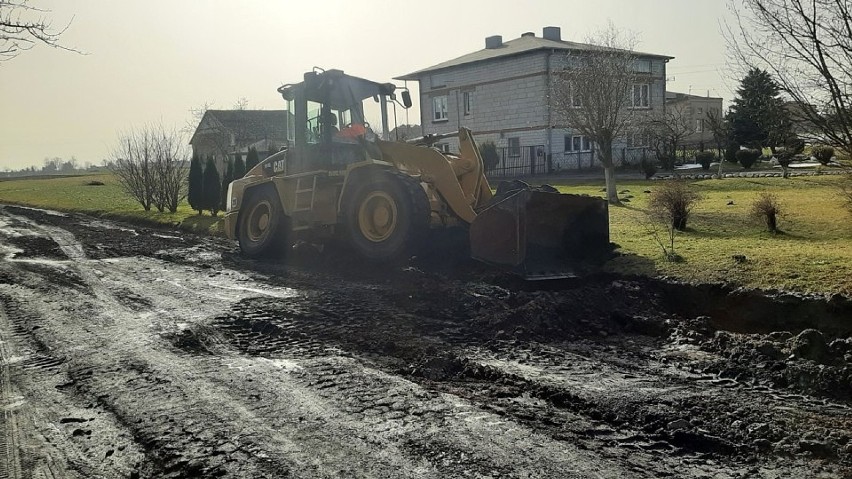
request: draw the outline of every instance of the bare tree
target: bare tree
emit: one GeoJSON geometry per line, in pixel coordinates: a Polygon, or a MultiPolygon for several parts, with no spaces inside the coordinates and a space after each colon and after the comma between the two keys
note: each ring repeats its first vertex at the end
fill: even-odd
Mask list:
{"type": "Polygon", "coordinates": [[[636,118],[635,110],[629,109],[630,92],[637,76],[634,72],[634,65],[637,55],[633,52],[634,40],[627,38],[611,24],[607,28],[587,38],[585,42],[595,46],[592,50],[569,52],[565,59],[565,67],[557,72],[552,94],[559,115],[565,120],[570,128],[587,137],[597,145],[600,154],[599,158],[604,168],[606,183],[606,196],[609,204],[620,204],[617,194],[613,156],[613,144],[615,140],[633,131],[636,118]]]}
{"type": "Polygon", "coordinates": [[[114,150],[110,169],[116,176],[123,189],[148,212],[153,205],[160,213],[167,209],[171,212],[176,212],[179,201],[185,196],[184,174],[183,169],[186,156],[182,138],[175,132],[165,130],[162,126],[147,126],[138,130],[120,135],[118,147],[114,150]]]}
{"type": "Polygon", "coordinates": [[[45,15],[50,12],[30,5],[28,0],[0,0],[0,62],[9,60],[16,57],[23,51],[31,49],[35,44],[43,44],[65,50],[79,52],[75,49],[58,44],[60,37],[70,26],[70,22],[62,28],[54,28],[51,21],[45,15]]]}
{"type": "Polygon", "coordinates": [[[58,172],[61,166],[62,162],[62,158],[56,157],[50,158],[45,158],[43,163],[42,172],[47,173],[54,173],[58,172]]]}
{"type": "Polygon", "coordinates": [[[656,152],[665,169],[673,169],[676,157],[677,150],[685,138],[695,132],[695,128],[691,118],[688,114],[684,105],[679,105],[667,108],[664,114],[651,118],[648,123],[651,145],[656,152]]]}
{"type": "Polygon", "coordinates": [[[810,139],[829,143],[852,154],[852,60],[852,4],[847,0],[730,0],[731,9],[735,14],[735,25],[727,25],[727,36],[730,49],[738,65],[745,69],[758,68],[770,71],[780,87],[795,103],[793,120],[811,127],[810,139]]]}
{"type": "Polygon", "coordinates": [[[711,131],[716,149],[721,152],[727,145],[730,139],[731,128],[726,116],[722,111],[718,111],[714,109],[708,109],[710,110],[706,113],[705,122],[706,127],[711,131]]]}
{"type": "MultiPolygon", "coordinates": [[[[711,109],[706,113],[705,124],[712,134],[715,145],[720,155],[718,163],[718,170],[717,174],[719,179],[723,178],[723,167],[726,155],[731,141],[732,127],[727,115],[720,110],[711,109]]],[[[784,170],[785,178],[786,176],[786,166],[784,170]]]]}
{"type": "Polygon", "coordinates": [[[190,136],[197,129],[206,112],[215,106],[213,102],[205,102],[197,107],[192,107],[188,110],[190,115],[182,129],[180,131],[190,136]]]}
{"type": "Polygon", "coordinates": [[[155,160],[153,165],[155,186],[153,199],[155,207],[161,212],[167,209],[171,213],[176,212],[180,201],[185,198],[187,189],[185,167],[188,154],[183,137],[176,131],[167,131],[160,128],[155,139],[155,160]]]}
{"type": "Polygon", "coordinates": [[[234,104],[232,108],[234,110],[248,110],[249,108],[249,100],[244,97],[240,97],[234,104]]]}
{"type": "Polygon", "coordinates": [[[142,206],[145,211],[149,211],[153,202],[153,194],[154,186],[152,168],[155,153],[150,129],[145,129],[120,135],[118,147],[113,151],[113,161],[111,170],[118,180],[124,191],[142,206]]]}

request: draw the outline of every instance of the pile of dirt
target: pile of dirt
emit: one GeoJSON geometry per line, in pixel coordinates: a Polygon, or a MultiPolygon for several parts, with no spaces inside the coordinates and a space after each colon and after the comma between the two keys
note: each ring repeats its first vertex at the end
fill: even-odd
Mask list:
{"type": "Polygon", "coordinates": [[[635,279],[618,279],[602,276],[587,278],[564,289],[549,291],[516,291],[504,290],[505,297],[486,297],[479,295],[477,301],[482,307],[471,317],[477,328],[489,334],[494,339],[505,339],[509,338],[545,340],[571,339],[581,337],[604,337],[626,333],[664,336],[668,328],[670,312],[665,311],[663,298],[652,282],[635,279]]]}
{"type": "Polygon", "coordinates": [[[39,258],[55,260],[65,260],[68,258],[56,242],[51,239],[46,237],[30,236],[14,236],[7,239],[10,244],[22,251],[12,256],[16,259],[28,258],[39,258]]]}
{"type": "Polygon", "coordinates": [[[852,401],[852,337],[832,338],[815,329],[807,329],[796,334],[786,331],[778,331],[767,334],[744,334],[718,330],[704,333],[703,337],[685,338],[683,334],[677,336],[677,341],[694,341],[702,350],[712,353],[714,359],[704,360],[700,366],[704,372],[746,383],[793,390],[801,393],[848,402],[852,401]]]}

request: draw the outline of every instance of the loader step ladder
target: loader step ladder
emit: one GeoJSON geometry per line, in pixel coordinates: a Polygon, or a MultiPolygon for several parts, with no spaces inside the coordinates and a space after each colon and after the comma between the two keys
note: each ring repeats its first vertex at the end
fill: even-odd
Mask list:
{"type": "Polygon", "coordinates": [[[310,228],[309,219],[304,217],[308,215],[299,214],[313,211],[314,205],[317,180],[317,174],[310,177],[300,177],[296,179],[296,184],[294,194],[293,217],[295,221],[292,228],[294,230],[304,230],[310,228]]]}

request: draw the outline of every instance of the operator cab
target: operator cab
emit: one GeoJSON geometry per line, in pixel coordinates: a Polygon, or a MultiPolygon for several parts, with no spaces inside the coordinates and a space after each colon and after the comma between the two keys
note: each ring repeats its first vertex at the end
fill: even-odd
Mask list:
{"type": "MultiPolygon", "coordinates": [[[[302,83],[285,85],[277,89],[286,101],[288,124],[288,148],[285,175],[317,170],[344,170],[348,164],[365,160],[368,156],[365,141],[373,141],[378,134],[387,137],[389,131],[388,114],[388,101],[394,101],[396,87],[389,83],[379,83],[348,75],[340,70],[315,70],[305,74],[302,83]]],[[[406,109],[411,105],[410,96],[404,91],[403,102],[406,109]]]]}

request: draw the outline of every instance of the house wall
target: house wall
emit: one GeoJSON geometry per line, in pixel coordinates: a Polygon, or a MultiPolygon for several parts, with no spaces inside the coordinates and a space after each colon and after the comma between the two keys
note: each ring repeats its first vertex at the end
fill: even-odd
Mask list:
{"type": "MultiPolygon", "coordinates": [[[[420,78],[421,123],[425,134],[443,133],[456,131],[461,127],[471,128],[479,142],[491,140],[499,147],[508,147],[508,137],[519,137],[522,145],[544,144],[544,131],[547,125],[547,88],[546,53],[522,55],[462,66],[425,75],[420,78]],[[433,97],[447,96],[447,120],[434,120],[433,97]],[[472,107],[470,114],[465,115],[463,101],[465,92],[471,95],[472,107]]],[[[458,150],[457,139],[449,139],[445,142],[453,152],[458,150]]]]}
{"type": "Polygon", "coordinates": [[[713,111],[716,115],[721,115],[722,111],[722,98],[691,96],[685,96],[678,99],[669,101],[667,105],[672,108],[681,108],[685,114],[689,119],[690,124],[695,127],[695,132],[684,138],[683,143],[696,144],[703,141],[709,148],[714,141],[713,133],[709,128],[706,120],[708,112],[713,111]]]}
{"type": "MultiPolygon", "coordinates": [[[[463,126],[472,130],[478,143],[491,140],[500,148],[509,148],[511,139],[517,138],[521,149],[539,145],[551,156],[554,169],[573,169],[600,164],[590,153],[564,153],[564,136],[574,134],[569,125],[565,125],[551,108],[548,91],[551,83],[548,62],[553,72],[567,64],[565,52],[538,51],[514,56],[454,67],[436,72],[428,72],[419,77],[420,87],[421,123],[424,134],[438,134],[456,131],[463,126]],[[435,120],[433,98],[447,96],[447,120],[435,120]],[[464,92],[471,94],[472,106],[469,115],[464,112],[464,92]]],[[[663,112],[665,107],[665,60],[651,59],[651,71],[648,75],[650,108],[639,113],[646,115],[663,112]]],[[[454,152],[458,152],[458,142],[454,137],[442,141],[441,145],[454,152]]],[[[617,154],[626,144],[621,140],[616,146],[617,154]]]]}

